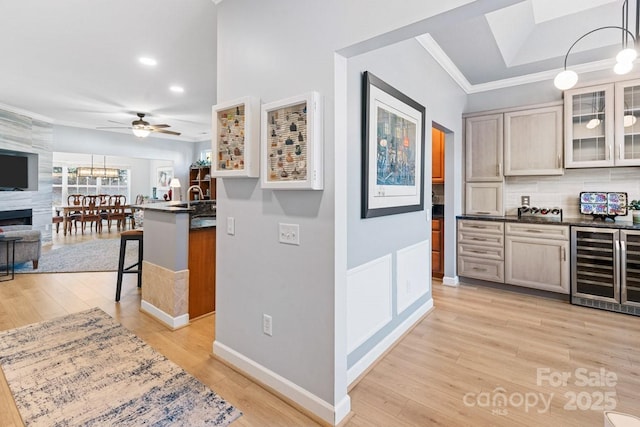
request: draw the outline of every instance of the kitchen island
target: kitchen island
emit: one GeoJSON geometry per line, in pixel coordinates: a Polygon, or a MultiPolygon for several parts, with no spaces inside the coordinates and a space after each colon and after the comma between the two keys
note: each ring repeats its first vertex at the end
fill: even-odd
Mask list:
{"type": "Polygon", "coordinates": [[[215,302],[215,201],[192,202],[189,207],[186,202],[174,202],[147,204],[136,206],[144,210],[144,242],[141,310],[173,329],[187,325],[190,320],[213,311],[215,302]]]}

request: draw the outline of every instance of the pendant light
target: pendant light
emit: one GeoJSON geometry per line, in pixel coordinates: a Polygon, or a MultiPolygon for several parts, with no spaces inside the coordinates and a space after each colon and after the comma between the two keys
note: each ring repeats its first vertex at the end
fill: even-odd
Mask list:
{"type": "MultiPolygon", "coordinates": [[[[565,55],[563,70],[555,77],[554,82],[555,87],[561,90],[566,90],[572,88],[578,82],[578,76],[576,72],[567,68],[567,59],[572,49],[580,40],[593,33],[601,30],[610,29],[622,30],[622,43],[623,49],[616,55],[616,64],[613,69],[614,73],[621,75],[629,73],[633,68],[633,63],[637,57],[637,52],[635,48],[638,37],[638,16],[636,16],[636,34],[631,33],[628,28],[628,0],[625,0],[622,7],[622,26],[605,26],[596,28],[586,33],[577,39],[570,47],[565,55]],[[633,41],[633,45],[629,45],[628,41],[630,36],[633,41]]],[[[640,0],[636,0],[636,10],[640,11],[640,0]]]]}

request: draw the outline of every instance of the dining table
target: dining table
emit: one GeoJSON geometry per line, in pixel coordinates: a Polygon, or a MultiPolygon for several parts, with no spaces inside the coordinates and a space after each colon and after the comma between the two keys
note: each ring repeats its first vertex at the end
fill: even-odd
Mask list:
{"type": "MultiPolygon", "coordinates": [[[[80,212],[82,210],[82,206],[76,205],[62,205],[58,206],[55,206],[56,215],[62,216],[63,220],[63,232],[66,237],[67,232],[71,219],[71,215],[76,212],[80,212]]],[[[121,207],[123,207],[126,215],[128,216],[132,215],[136,208],[130,205],[125,205],[121,207]]],[[[100,205],[98,208],[102,211],[108,211],[116,207],[115,206],[109,205],[100,205]]],[[[132,221],[132,229],[133,227],[133,223],[132,221]]]]}

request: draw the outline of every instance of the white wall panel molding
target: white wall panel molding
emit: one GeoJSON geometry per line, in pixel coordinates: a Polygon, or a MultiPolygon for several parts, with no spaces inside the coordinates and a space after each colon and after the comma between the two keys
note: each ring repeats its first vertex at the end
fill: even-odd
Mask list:
{"type": "Polygon", "coordinates": [[[397,251],[397,259],[396,278],[397,312],[400,314],[421,297],[429,291],[431,282],[431,245],[428,239],[418,243],[397,251]]]}
{"type": "Polygon", "coordinates": [[[347,274],[347,353],[350,353],[367,340],[392,320],[392,255],[389,254],[349,270],[347,274]]]}

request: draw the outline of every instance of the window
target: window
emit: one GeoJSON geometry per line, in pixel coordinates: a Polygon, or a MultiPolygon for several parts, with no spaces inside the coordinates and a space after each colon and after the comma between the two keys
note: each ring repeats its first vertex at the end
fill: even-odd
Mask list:
{"type": "Polygon", "coordinates": [[[59,166],[54,166],[52,173],[53,182],[52,187],[52,200],[53,206],[66,205],[68,195],[73,194],[91,195],[98,194],[105,194],[110,195],[123,194],[130,200],[129,170],[125,169],[119,169],[119,176],[115,178],[77,177],[75,167],[59,166]]]}

